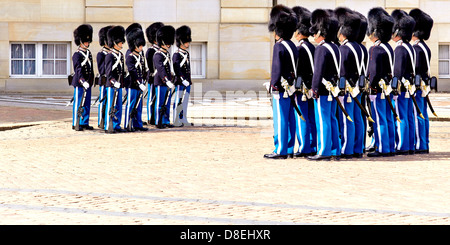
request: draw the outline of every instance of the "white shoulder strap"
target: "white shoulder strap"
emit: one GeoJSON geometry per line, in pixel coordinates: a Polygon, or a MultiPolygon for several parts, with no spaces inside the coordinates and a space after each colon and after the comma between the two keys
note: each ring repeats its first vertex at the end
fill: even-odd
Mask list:
{"type": "Polygon", "coordinates": [[[352,45],[348,42],[347,41],[346,46],[348,46],[350,48],[354,55],[357,68],[358,72],[358,75],[361,75],[362,71],[362,65],[363,67],[362,62],[364,61],[359,62],[357,53],[353,46],[354,45],[352,45]]]}
{"type": "Polygon", "coordinates": [[[293,52],[289,45],[283,40],[281,43],[285,46],[289,53],[290,54],[292,63],[295,76],[296,78],[297,76],[296,61],[295,63],[293,52]]]}
{"type": "Polygon", "coordinates": [[[394,65],[391,52],[390,51],[386,46],[384,43],[380,43],[380,46],[383,47],[383,48],[386,52],[388,54],[391,70],[391,74],[393,74],[394,70],[394,65]]]}
{"type": "MultiPolygon", "coordinates": [[[[327,43],[324,43],[323,46],[325,46],[331,53],[333,57],[334,62],[337,70],[338,77],[340,77],[340,65],[337,60],[336,55],[334,51],[331,46],[327,43]]],[[[339,51],[338,50],[339,54],[340,59],[341,59],[341,55],[339,51]]]]}
{"type": "Polygon", "coordinates": [[[300,45],[304,47],[309,57],[310,62],[312,71],[314,74],[314,64],[312,54],[308,46],[304,43],[304,42],[300,45]]]}
{"type": "Polygon", "coordinates": [[[428,75],[431,76],[430,64],[430,60],[429,57],[428,52],[422,43],[419,42],[418,45],[421,47],[425,54],[427,66],[428,70],[427,71],[428,75]]]}
{"type": "Polygon", "coordinates": [[[91,67],[91,63],[89,59],[89,50],[85,50],[88,52],[86,54],[80,50],[77,51],[82,54],[84,57],[84,59],[82,63],[81,62],[81,66],[84,66],[87,62],[91,67]]]}
{"type": "Polygon", "coordinates": [[[415,52],[413,49],[414,53],[414,56],[408,46],[406,44],[402,43],[402,46],[404,46],[408,52],[410,57],[411,62],[414,75],[416,74],[415,69],[415,52]]]}
{"type": "Polygon", "coordinates": [[[183,52],[179,52],[179,53],[183,58],[183,59],[180,64],[180,68],[181,67],[187,62],[189,63],[187,57],[188,59],[188,54],[186,53],[185,55],[183,52]]]}
{"type": "Polygon", "coordinates": [[[115,54],[117,53],[111,52],[115,57],[116,58],[116,62],[113,65],[112,70],[114,70],[118,67],[119,63],[122,68],[121,56],[121,53],[115,54]]]}

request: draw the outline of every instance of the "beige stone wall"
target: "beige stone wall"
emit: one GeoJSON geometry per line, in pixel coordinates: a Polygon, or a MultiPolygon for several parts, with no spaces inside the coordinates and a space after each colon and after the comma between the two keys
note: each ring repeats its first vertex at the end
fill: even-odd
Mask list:
{"type": "MultiPolygon", "coordinates": [[[[215,81],[222,81],[226,83],[231,80],[250,83],[261,80],[268,80],[270,76],[273,36],[267,29],[270,10],[274,1],[292,7],[298,5],[304,6],[312,11],[317,8],[326,8],[333,9],[338,6],[345,6],[365,14],[373,7],[380,6],[386,8],[389,13],[397,7],[408,11],[413,8],[420,7],[434,18],[435,24],[428,44],[432,52],[431,70],[433,74],[438,74],[438,43],[450,43],[450,19],[447,11],[450,7],[450,1],[424,0],[326,0],[322,1],[312,0],[194,0],[13,0],[0,0],[0,52],[0,91],[13,87],[24,89],[37,79],[9,79],[9,42],[34,41],[40,42],[51,41],[72,42],[72,53],[77,48],[73,43],[73,30],[82,23],[90,23],[94,29],[94,41],[90,48],[95,54],[99,49],[97,32],[101,27],[111,24],[117,24],[125,27],[134,22],[140,23],[144,29],[152,23],[158,21],[178,27],[186,23],[192,28],[194,41],[207,43],[206,79],[200,82],[215,81]]],[[[53,84],[62,79],[38,79],[41,84],[53,84]]],[[[373,44],[366,38],[365,42],[368,48],[373,44]]],[[[61,86],[66,86],[64,80],[61,86]]]]}

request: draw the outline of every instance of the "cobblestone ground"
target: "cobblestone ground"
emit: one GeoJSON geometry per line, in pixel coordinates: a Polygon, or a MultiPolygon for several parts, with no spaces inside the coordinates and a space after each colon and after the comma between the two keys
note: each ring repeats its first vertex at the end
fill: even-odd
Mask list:
{"type": "MultiPolygon", "coordinates": [[[[235,113],[237,120],[224,120],[198,117],[207,110],[205,105],[192,107],[192,121],[197,126],[159,130],[152,127],[146,132],[106,134],[99,130],[76,132],[70,128],[70,110],[42,108],[12,105],[4,102],[0,107],[0,144],[1,167],[0,172],[0,224],[239,224],[355,224],[368,225],[381,224],[450,225],[450,123],[445,120],[431,122],[431,154],[388,157],[379,159],[368,158],[323,162],[313,162],[303,159],[265,160],[262,155],[273,151],[272,120],[239,120],[240,116],[249,115],[246,110],[235,113]]],[[[438,112],[445,119],[448,107],[445,103],[447,97],[443,95],[436,100],[438,112]]],[[[95,111],[90,124],[96,125],[95,111]]]]}

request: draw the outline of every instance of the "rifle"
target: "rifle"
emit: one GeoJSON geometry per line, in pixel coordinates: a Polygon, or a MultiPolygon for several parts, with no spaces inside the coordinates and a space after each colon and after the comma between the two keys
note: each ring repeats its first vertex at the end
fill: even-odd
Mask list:
{"type": "MultiPolygon", "coordinates": [[[[422,119],[425,119],[419,107],[415,98],[414,94],[413,93],[412,95],[410,90],[412,87],[410,84],[407,89],[406,87],[407,92],[413,101],[413,103],[416,109],[416,111],[422,119]]],[[[418,78],[416,75],[415,80],[414,87],[417,82],[417,79],[420,79],[420,75],[418,78]]]]}
{"type": "Polygon", "coordinates": [[[80,131],[80,119],[82,116],[83,111],[84,113],[85,96],[87,92],[87,91],[83,86],[83,92],[81,100],[81,103],[79,107],[78,108],[77,112],[75,129],[76,131],[80,131]]]}
{"type": "MultiPolygon", "coordinates": [[[[299,116],[303,121],[305,121],[304,116],[303,118],[302,114],[297,105],[294,97],[294,93],[293,92],[290,96],[288,91],[289,91],[291,87],[290,85],[286,85],[282,87],[285,89],[284,96],[284,98],[289,97],[292,105],[299,116]]],[[[287,82],[285,83],[281,83],[284,84],[288,84],[287,82]]],[[[300,77],[299,79],[301,79],[300,77]]]]}
{"type": "Polygon", "coordinates": [[[163,104],[159,113],[159,119],[157,127],[159,128],[163,128],[162,127],[163,116],[166,114],[167,108],[168,98],[169,100],[171,93],[172,95],[172,88],[171,90],[168,86],[167,88],[168,88],[165,94],[164,104],[163,104]]]}
{"type": "MultiPolygon", "coordinates": [[[[359,88],[362,87],[364,87],[365,78],[364,75],[361,75],[358,81],[359,81],[358,86],[355,85],[354,87],[350,85],[349,81],[346,81],[345,89],[348,90],[350,95],[363,113],[367,118],[369,121],[373,123],[374,121],[369,113],[367,112],[358,99],[357,96],[360,92],[359,88]],[[361,85],[362,82],[362,86],[361,85]]],[[[341,80],[344,79],[346,78],[341,78],[341,80]]]]}
{"type": "MultiPolygon", "coordinates": [[[[391,110],[393,114],[397,121],[401,123],[401,121],[399,118],[393,105],[390,96],[391,91],[392,93],[392,86],[389,87],[385,82],[384,85],[380,86],[382,88],[382,92],[384,96],[385,96],[387,100],[391,110]]],[[[381,81],[388,81],[388,78],[384,78],[386,79],[381,79],[379,82],[379,86],[381,81]]],[[[398,85],[393,84],[396,86],[398,85]]],[[[392,80],[391,83],[393,83],[392,80]]]]}
{"type": "MultiPolygon", "coordinates": [[[[327,91],[329,91],[328,101],[332,101],[332,97],[336,102],[346,117],[350,122],[353,122],[351,118],[340,101],[338,97],[340,92],[341,92],[344,90],[345,90],[346,83],[346,79],[343,77],[342,76],[339,80],[339,82],[338,86],[333,86],[333,83],[331,88],[327,91]]],[[[327,88],[328,89],[327,85],[326,84],[327,81],[323,79],[322,82],[327,88]]]]}
{"type": "Polygon", "coordinates": [[[113,133],[114,131],[113,124],[113,120],[116,119],[117,121],[117,118],[115,114],[117,111],[116,107],[118,94],[118,89],[114,87],[114,90],[112,104],[109,114],[109,122],[107,132],[109,133],[113,133]]]}
{"type": "Polygon", "coordinates": [[[137,92],[139,93],[138,99],[134,105],[132,110],[131,110],[128,122],[127,130],[130,131],[131,131],[133,127],[132,125],[133,119],[136,120],[137,120],[137,108],[143,97],[142,95],[143,95],[142,91],[137,92]]]}

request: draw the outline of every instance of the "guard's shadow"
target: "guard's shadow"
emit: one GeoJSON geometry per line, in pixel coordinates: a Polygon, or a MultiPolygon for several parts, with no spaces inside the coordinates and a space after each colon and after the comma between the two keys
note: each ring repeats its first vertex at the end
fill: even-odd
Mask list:
{"type": "MultiPolygon", "coordinates": [[[[399,155],[388,157],[378,157],[374,158],[365,156],[360,160],[367,161],[419,161],[425,161],[423,162],[432,161],[446,161],[446,160],[450,162],[450,152],[431,152],[427,154],[400,155],[399,155]]],[[[352,159],[348,159],[351,160],[355,160],[354,158],[352,159]]],[[[342,159],[340,160],[344,160],[346,159],[342,159]]]]}

